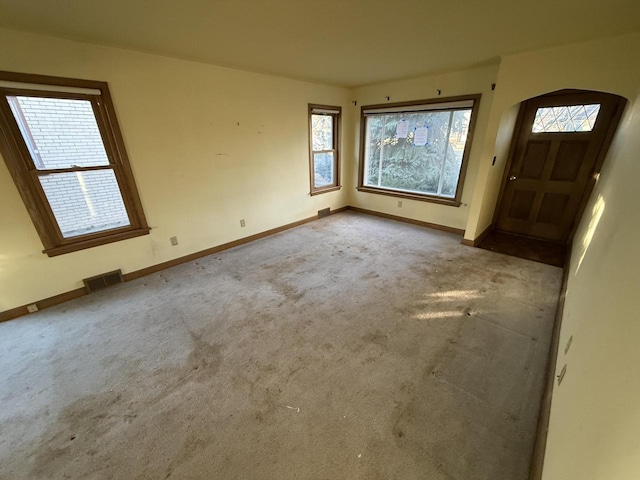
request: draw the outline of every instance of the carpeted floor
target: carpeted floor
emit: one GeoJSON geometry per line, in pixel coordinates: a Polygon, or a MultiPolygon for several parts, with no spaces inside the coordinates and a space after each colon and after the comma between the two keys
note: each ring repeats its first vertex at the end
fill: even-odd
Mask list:
{"type": "Polygon", "coordinates": [[[332,479],[525,480],[532,448],[555,307],[560,286],[562,269],[460,245],[459,236],[347,211],[210,257],[123,284],[26,317],[0,324],[0,479],[332,479]]]}

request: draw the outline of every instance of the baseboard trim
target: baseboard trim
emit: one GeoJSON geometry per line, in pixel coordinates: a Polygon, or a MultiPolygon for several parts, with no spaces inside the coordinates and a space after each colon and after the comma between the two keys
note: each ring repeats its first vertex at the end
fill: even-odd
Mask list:
{"type": "Polygon", "coordinates": [[[479,245],[494,228],[494,224],[491,224],[478,236],[473,240],[465,239],[461,240],[461,244],[468,246],[475,247],[479,245]]]}
{"type": "Polygon", "coordinates": [[[454,233],[460,235],[464,235],[464,230],[446,226],[400,216],[379,212],[358,207],[349,206],[345,209],[367,214],[384,218],[420,226],[447,232],[454,233]]]}
{"type": "Polygon", "coordinates": [[[552,401],[559,348],[559,343],[570,267],[571,249],[569,248],[565,261],[562,285],[555,316],[551,344],[547,365],[545,388],[542,397],[536,433],[534,448],[531,458],[529,480],[541,480],[542,476],[547,443],[548,434],[552,401]]]}
{"type": "Polygon", "coordinates": [[[29,314],[27,305],[31,305],[35,304],[39,310],[45,309],[80,297],[86,295],[85,287],[83,287],[60,294],[8,310],[0,312],[0,322],[3,322],[29,314]]]}
{"type": "MultiPolygon", "coordinates": [[[[318,215],[310,217],[262,232],[184,256],[145,268],[127,273],[123,275],[123,280],[126,282],[182,264],[209,255],[213,254],[269,236],[310,222],[319,219],[318,215]]],[[[27,305],[35,304],[40,310],[60,304],[87,294],[85,288],[79,288],[58,295],[0,312],[0,322],[11,320],[29,314],[27,305]]],[[[346,206],[330,211],[330,214],[334,214],[350,209],[346,206]]]]}
{"type": "MultiPolygon", "coordinates": [[[[123,280],[127,282],[148,275],[185,263],[238,246],[249,243],[262,238],[282,232],[319,219],[318,214],[310,217],[223,244],[144,268],[123,274],[123,280]]],[[[464,234],[464,230],[398,216],[350,206],[346,206],[330,211],[330,215],[349,210],[402,222],[462,235],[464,234]]],[[[79,288],[64,293],[28,304],[30,305],[35,303],[39,310],[54,306],[87,294],[84,288],[79,288]]],[[[0,312],[0,322],[11,320],[29,314],[27,304],[0,312]]]]}
{"type": "MultiPolygon", "coordinates": [[[[126,282],[182,264],[238,246],[249,243],[262,238],[282,232],[313,221],[319,219],[318,214],[304,219],[271,229],[249,236],[213,247],[145,268],[127,273],[122,276],[126,282]]],[[[343,207],[330,211],[330,214],[338,213],[347,209],[349,207],[343,207]]]]}

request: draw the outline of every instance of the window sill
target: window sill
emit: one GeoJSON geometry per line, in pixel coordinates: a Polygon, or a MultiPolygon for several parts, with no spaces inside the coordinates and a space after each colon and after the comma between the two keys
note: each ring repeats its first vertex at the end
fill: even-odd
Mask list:
{"type": "Polygon", "coordinates": [[[331,185],[333,186],[319,188],[312,191],[310,193],[311,196],[336,191],[341,189],[343,187],[339,185],[337,186],[331,185]]]}
{"type": "Polygon", "coordinates": [[[361,186],[356,189],[361,192],[384,195],[415,200],[420,201],[433,203],[450,206],[459,207],[461,206],[461,202],[455,199],[451,199],[439,197],[412,193],[373,187],[361,186]]]}
{"type": "Polygon", "coordinates": [[[145,235],[149,233],[150,228],[148,227],[108,234],[100,237],[77,241],[70,244],[61,245],[43,250],[49,257],[52,257],[98,246],[145,235]]]}

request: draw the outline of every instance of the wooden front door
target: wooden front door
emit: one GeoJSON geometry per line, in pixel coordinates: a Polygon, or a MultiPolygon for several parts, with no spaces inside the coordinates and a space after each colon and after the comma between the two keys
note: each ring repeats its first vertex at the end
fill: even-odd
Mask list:
{"type": "Polygon", "coordinates": [[[551,94],[529,100],[522,105],[506,172],[495,224],[497,230],[561,243],[566,242],[577,215],[593,186],[593,180],[598,172],[621,113],[620,98],[614,95],[591,92],[551,94]]]}

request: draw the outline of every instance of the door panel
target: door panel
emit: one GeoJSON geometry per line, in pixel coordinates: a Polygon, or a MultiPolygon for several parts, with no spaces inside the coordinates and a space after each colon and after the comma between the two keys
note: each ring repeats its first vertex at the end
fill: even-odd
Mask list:
{"type": "Polygon", "coordinates": [[[563,181],[574,182],[578,180],[578,174],[589,143],[582,140],[580,141],[565,141],[561,142],[558,154],[555,159],[552,171],[550,176],[550,180],[555,181],[563,181]]]}
{"type": "Polygon", "coordinates": [[[514,133],[514,143],[496,219],[496,229],[556,242],[565,242],[571,229],[591,177],[594,173],[618,104],[618,98],[612,95],[586,92],[560,95],[555,94],[536,98],[523,103],[519,131],[514,133]],[[591,108],[585,110],[578,105],[601,105],[596,117],[591,108]],[[534,120],[539,109],[548,116],[542,122],[534,120]],[[584,112],[584,117],[570,118],[571,114],[584,112]],[[569,106],[550,111],[548,107],[569,106]]]}
{"type": "Polygon", "coordinates": [[[542,175],[549,153],[550,147],[550,141],[532,141],[527,144],[520,170],[518,173],[521,179],[540,179],[542,175]]]}

